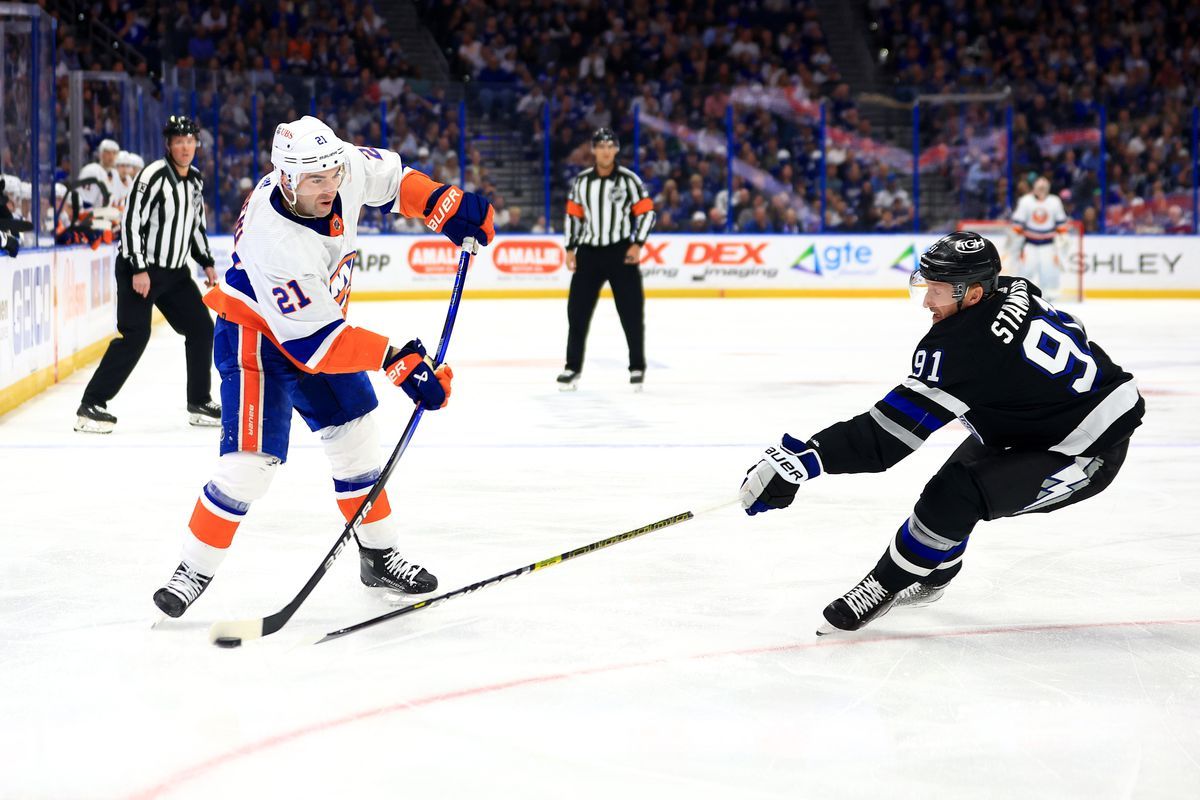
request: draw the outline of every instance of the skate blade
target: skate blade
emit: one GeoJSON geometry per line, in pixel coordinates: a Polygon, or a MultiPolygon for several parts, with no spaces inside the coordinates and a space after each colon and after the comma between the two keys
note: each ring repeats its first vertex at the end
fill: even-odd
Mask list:
{"type": "Polygon", "coordinates": [[[79,415],[73,429],[77,432],[107,434],[111,433],[114,427],[114,423],[95,421],[79,415]]]}
{"type": "Polygon", "coordinates": [[[821,625],[818,628],[814,633],[818,636],[826,636],[855,633],[853,631],[845,630],[832,625],[826,621],[821,625]]]}
{"type": "Polygon", "coordinates": [[[209,417],[205,415],[195,414],[189,414],[189,424],[196,427],[221,427],[221,419],[209,417]]]}
{"type": "Polygon", "coordinates": [[[570,383],[568,384],[559,384],[559,392],[572,392],[577,390],[577,383],[570,383]]]}

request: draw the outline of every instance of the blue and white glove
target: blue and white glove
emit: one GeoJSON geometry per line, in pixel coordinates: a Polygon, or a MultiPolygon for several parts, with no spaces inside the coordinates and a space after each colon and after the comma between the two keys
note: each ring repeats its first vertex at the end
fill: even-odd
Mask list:
{"type": "Polygon", "coordinates": [[[747,514],[752,516],[758,513],[789,506],[795,497],[800,483],[817,477],[824,472],[819,454],[805,442],[784,434],[780,445],[773,445],[766,449],[761,460],[748,471],[740,490],[740,499],[747,514]]]}

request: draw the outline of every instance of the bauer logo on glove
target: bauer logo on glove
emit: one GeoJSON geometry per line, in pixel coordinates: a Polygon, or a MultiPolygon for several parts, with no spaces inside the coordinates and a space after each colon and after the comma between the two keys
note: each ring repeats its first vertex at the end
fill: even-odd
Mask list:
{"type": "Polygon", "coordinates": [[[767,447],[761,460],[748,471],[740,490],[741,502],[747,514],[752,516],[758,513],[789,506],[792,502],[801,483],[819,476],[823,470],[819,454],[805,442],[784,434],[780,445],[767,447]]]}
{"type": "Polygon", "coordinates": [[[419,339],[413,339],[399,349],[390,347],[382,367],[389,380],[402,389],[415,402],[423,402],[426,409],[433,410],[444,408],[450,398],[453,373],[449,365],[443,364],[435,368],[429,362],[425,348],[419,339]]]}

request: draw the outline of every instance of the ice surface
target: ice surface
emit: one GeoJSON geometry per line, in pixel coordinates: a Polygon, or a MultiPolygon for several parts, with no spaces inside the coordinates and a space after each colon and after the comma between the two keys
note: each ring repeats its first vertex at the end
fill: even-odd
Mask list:
{"type": "MultiPolygon", "coordinates": [[[[1149,410],[1116,483],[1092,501],[1055,513],[980,525],[964,572],[936,606],[896,610],[857,636],[815,639],[821,607],[865,575],[927,480],[966,432],[950,426],[905,462],[883,475],[833,476],[805,486],[793,508],[749,519],[735,506],[317,647],[309,643],[327,631],[380,614],[389,607],[358,584],[353,550],[348,550],[282,633],[231,651],[207,644],[209,623],[276,612],[303,584],[342,529],[322,450],[297,419],[291,458],[250,514],[212,587],[183,619],[159,624],[150,594],[173,572],[188,516],[216,458],[217,431],[186,426],[182,340],[161,325],[134,376],[110,407],[121,420],[111,437],[74,434],[70,425],[91,367],[0,419],[0,798],[487,797],[553,798],[1194,797],[1200,782],[1200,467],[1200,330],[1196,303],[1097,301],[1080,308],[1092,336],[1139,379],[1149,410]]],[[[734,497],[743,472],[784,429],[801,437],[864,410],[903,377],[926,319],[905,301],[649,300],[646,392],[629,391],[622,336],[610,300],[601,300],[578,393],[559,393],[554,383],[566,337],[564,301],[465,301],[449,352],[456,374],[452,406],[426,415],[388,488],[408,555],[431,568],[447,591],[667,516],[734,497]]],[[[351,321],[404,339],[420,334],[433,349],[445,310],[444,302],[355,304],[351,321]]],[[[412,411],[406,397],[379,382],[382,463],[412,411]]]]}

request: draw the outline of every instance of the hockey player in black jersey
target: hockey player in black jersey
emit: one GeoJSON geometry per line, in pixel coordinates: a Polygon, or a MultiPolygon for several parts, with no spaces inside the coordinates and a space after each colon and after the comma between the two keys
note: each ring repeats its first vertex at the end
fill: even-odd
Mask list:
{"type": "Polygon", "coordinates": [[[877,564],[855,587],[826,606],[820,634],[857,630],[895,606],[925,604],[937,599],[960,570],[968,539],[977,522],[1028,513],[1048,513],[1098,494],[1112,482],[1125,458],[1130,437],[1144,415],[1144,404],[1133,378],[1088,337],[1080,321],[1046,303],[1037,287],[1023,278],[999,277],[1000,260],[994,245],[976,233],[962,231],[941,238],[924,253],[909,285],[932,315],[933,325],[914,351],[911,374],[868,411],[801,440],[786,434],[749,470],[741,488],[742,503],[749,515],[790,505],[801,483],[825,473],[881,472],[916,450],[934,432],[957,418],[971,433],[925,486],[910,517],[898,529],[877,564]]]}

